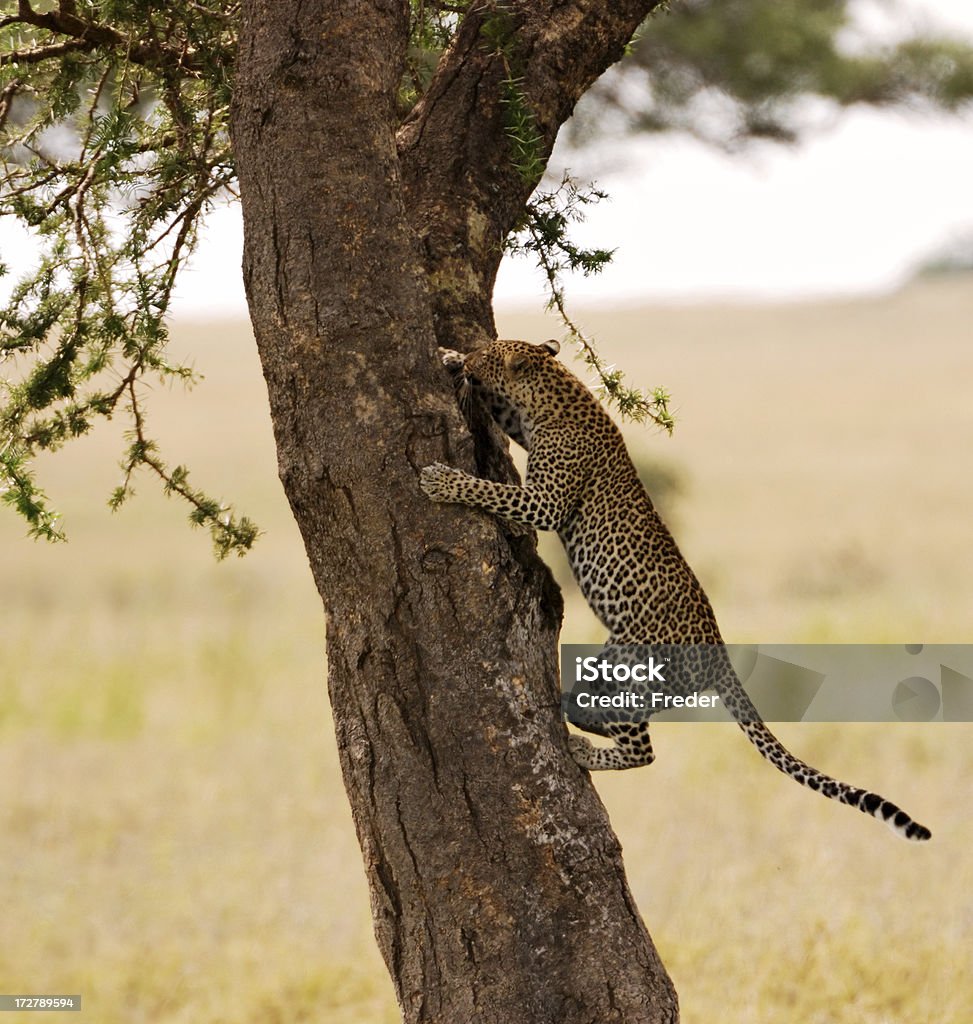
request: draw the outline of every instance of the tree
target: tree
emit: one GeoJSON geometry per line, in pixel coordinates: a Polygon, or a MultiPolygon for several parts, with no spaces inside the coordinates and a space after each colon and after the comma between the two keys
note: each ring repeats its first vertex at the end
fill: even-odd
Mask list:
{"type": "MultiPolygon", "coordinates": [[[[165,358],[165,316],[175,279],[207,206],[238,186],[247,231],[243,274],[269,393],[283,484],[302,535],[328,621],[329,684],[342,764],[369,881],[376,932],[406,1021],[677,1020],[676,996],[628,893],[617,843],[593,788],[569,758],[559,714],[556,656],[560,598],[529,537],[512,535],[491,519],[427,502],[417,489],[418,469],[438,459],[489,475],[512,472],[484,423],[467,431],[439,365],[436,343],[468,350],[494,334],[491,289],[507,241],[518,228],[554,276],[558,259],[599,262],[565,243],[565,216],[547,196],[531,198],[558,132],[581,95],[617,59],[657,0],[413,3],[178,0],[162,6],[142,0],[64,0],[40,5],[19,0],[16,12],[1,20],[0,113],[5,159],[5,205],[47,242],[42,261],[17,287],[1,319],[3,352],[17,361],[0,422],[3,495],[41,536],[58,537],[58,524],[31,472],[31,456],[87,431],[96,417],[127,413],[132,432],[114,505],[128,499],[132,475],[145,467],[190,504],[192,522],[208,525],[220,556],[250,546],[257,529],[190,485],[186,467],[169,468],[150,438],[143,401],[146,378],[191,375],[165,358]]],[[[664,404],[645,401],[643,410],[664,420],[664,404]]]]}

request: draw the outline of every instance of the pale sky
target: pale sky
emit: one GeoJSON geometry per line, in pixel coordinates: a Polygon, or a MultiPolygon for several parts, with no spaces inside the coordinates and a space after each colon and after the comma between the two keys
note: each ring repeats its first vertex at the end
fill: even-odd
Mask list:
{"type": "MultiPolygon", "coordinates": [[[[568,299],[583,304],[785,299],[882,291],[902,283],[918,263],[958,238],[973,239],[973,115],[960,120],[861,110],[849,111],[800,147],[786,148],[763,143],[743,156],[728,157],[675,134],[625,142],[613,151],[604,144],[596,155],[560,155],[559,160],[584,180],[595,164],[597,185],[612,197],[592,210],[573,236],[583,244],[617,250],[613,264],[598,277],[567,282],[568,299]]],[[[247,315],[240,270],[243,231],[237,206],[217,209],[210,214],[201,244],[178,286],[175,313],[187,315],[247,315]]],[[[944,28],[973,38],[973,0],[871,0],[858,8],[869,26],[892,36],[908,23],[944,28]]],[[[527,261],[507,259],[501,269],[496,296],[499,306],[543,304],[543,283],[527,261]]],[[[0,234],[0,254],[15,271],[9,229],[0,234]]]]}

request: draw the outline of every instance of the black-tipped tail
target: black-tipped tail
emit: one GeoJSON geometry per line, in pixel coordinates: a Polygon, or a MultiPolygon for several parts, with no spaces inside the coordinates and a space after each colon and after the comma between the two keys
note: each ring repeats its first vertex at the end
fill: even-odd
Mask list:
{"type": "MultiPolygon", "coordinates": [[[[931,838],[931,831],[915,821],[895,804],[872,792],[856,788],[833,778],[803,762],[788,751],[757,716],[755,710],[746,718],[738,719],[738,723],[762,756],[782,772],[802,785],[830,798],[846,804],[883,821],[898,835],[910,841],[924,841],[931,838]]],[[[742,697],[749,705],[749,698],[742,697]]]]}
{"type": "Polygon", "coordinates": [[[895,833],[910,841],[925,841],[931,839],[931,831],[926,827],[913,820],[909,815],[893,803],[872,792],[852,789],[841,797],[842,801],[857,808],[863,812],[884,821],[895,833]]]}

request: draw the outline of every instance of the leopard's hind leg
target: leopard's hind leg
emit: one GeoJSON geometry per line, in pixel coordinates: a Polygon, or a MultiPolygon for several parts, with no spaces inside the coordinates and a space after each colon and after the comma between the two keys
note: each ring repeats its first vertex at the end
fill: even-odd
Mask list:
{"type": "Polygon", "coordinates": [[[582,767],[590,771],[603,770],[619,770],[645,766],[651,764],[655,757],[652,747],[648,721],[625,723],[606,723],[603,733],[600,729],[599,734],[611,737],[614,743],[607,747],[596,747],[585,737],[573,734],[568,737],[569,749],[576,762],[582,767]]]}

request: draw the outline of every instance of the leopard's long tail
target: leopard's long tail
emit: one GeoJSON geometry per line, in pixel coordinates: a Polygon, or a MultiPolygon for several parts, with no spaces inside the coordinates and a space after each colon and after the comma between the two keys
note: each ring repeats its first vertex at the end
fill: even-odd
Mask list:
{"type": "Polygon", "coordinates": [[[924,841],[931,838],[931,831],[915,821],[896,805],[877,794],[839,781],[810,766],[788,751],[761,719],[757,710],[734,674],[728,682],[718,683],[715,687],[724,705],[762,756],[779,770],[804,786],[883,821],[899,836],[912,841],[924,841]]]}

